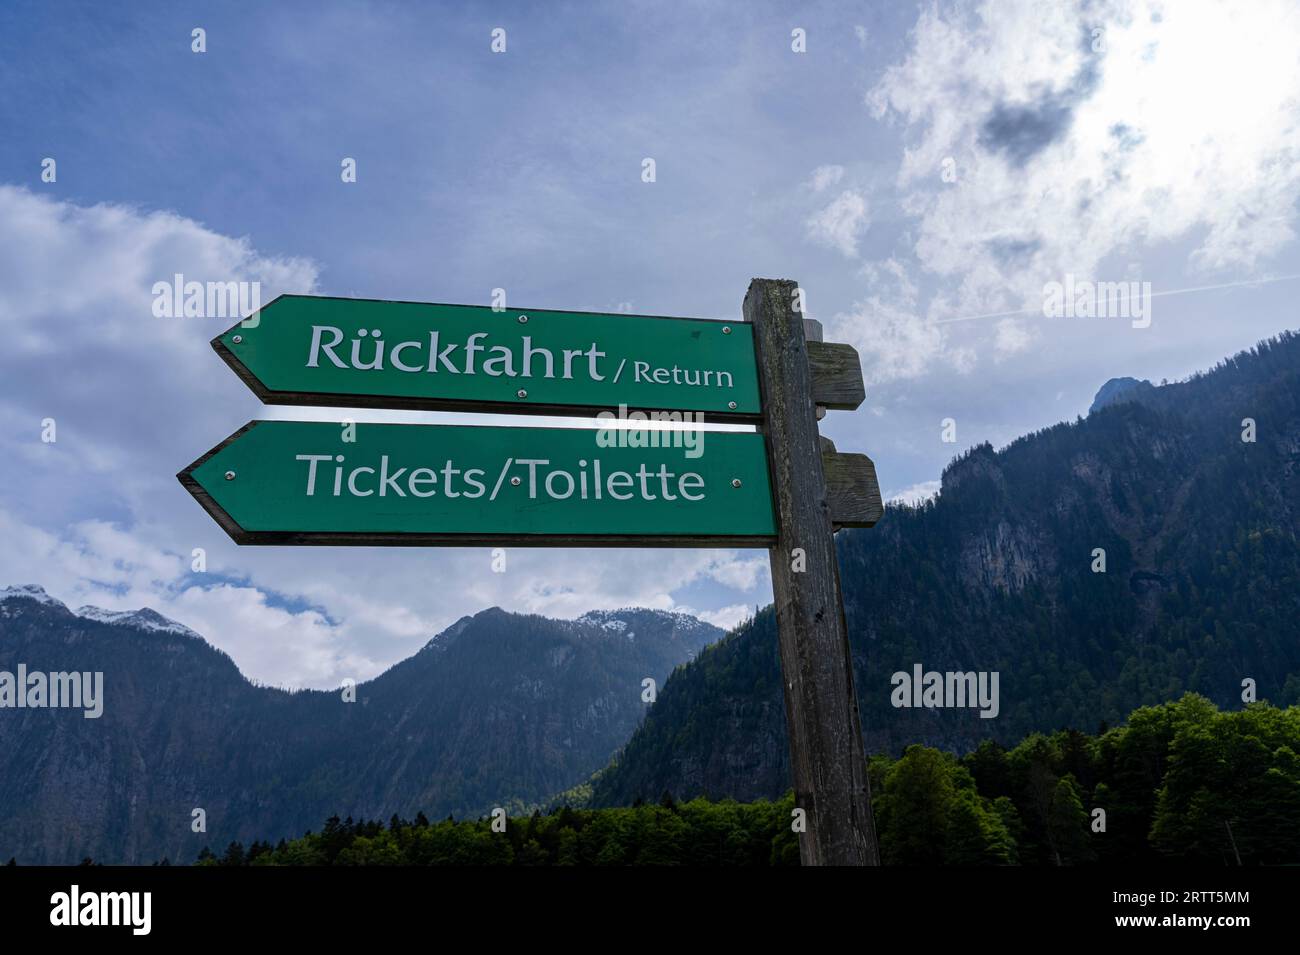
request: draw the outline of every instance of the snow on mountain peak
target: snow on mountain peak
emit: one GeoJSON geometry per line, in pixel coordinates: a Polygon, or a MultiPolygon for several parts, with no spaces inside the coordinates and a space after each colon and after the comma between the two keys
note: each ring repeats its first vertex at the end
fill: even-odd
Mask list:
{"type": "Polygon", "coordinates": [[[42,586],[31,584],[26,585],[8,586],[0,590],[0,603],[17,598],[30,599],[42,604],[68,609],[63,603],[47,594],[42,586]]]}
{"type": "Polygon", "coordinates": [[[132,611],[112,611],[88,605],[78,609],[75,614],[82,618],[108,624],[134,627],[149,632],[171,633],[183,636],[198,637],[197,633],[189,628],[158,613],[150,608],[142,608],[132,611]]]}

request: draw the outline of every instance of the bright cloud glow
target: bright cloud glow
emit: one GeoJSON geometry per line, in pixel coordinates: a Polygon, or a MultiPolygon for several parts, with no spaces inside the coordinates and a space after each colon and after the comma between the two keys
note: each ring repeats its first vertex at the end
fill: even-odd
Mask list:
{"type": "MultiPolygon", "coordinates": [[[[1002,0],[931,7],[920,14],[906,59],[887,69],[867,98],[877,118],[901,122],[911,137],[896,176],[904,209],[915,222],[914,252],[921,269],[937,283],[927,302],[898,303],[911,317],[888,320],[896,338],[922,341],[917,361],[901,365],[895,374],[918,374],[949,349],[929,341],[925,330],[899,331],[897,325],[923,325],[926,319],[1041,307],[1044,284],[1067,274],[1107,281],[1134,279],[1126,263],[1177,240],[1193,242],[1188,269],[1248,276],[1294,239],[1294,219],[1300,194],[1300,7],[1288,2],[1235,3],[1192,0],[1177,2],[1050,3],[1002,0]],[[957,181],[945,182],[941,172],[950,157],[957,181]]],[[[988,330],[999,356],[1027,348],[1026,329],[1005,321],[988,330]]]]}

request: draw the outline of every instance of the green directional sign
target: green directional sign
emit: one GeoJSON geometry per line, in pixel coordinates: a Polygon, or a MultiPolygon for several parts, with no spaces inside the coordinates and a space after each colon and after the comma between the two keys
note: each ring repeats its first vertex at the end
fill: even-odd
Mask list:
{"type": "Polygon", "coordinates": [[[586,429],[253,421],[178,475],[181,482],[238,544],[453,544],[684,546],[766,546],[776,537],[764,437],[757,433],[637,429],[586,429]]]}
{"type": "Polygon", "coordinates": [[[212,341],[213,347],[264,403],[548,414],[587,414],[620,408],[704,413],[712,419],[758,420],[761,412],[752,330],[747,324],[697,319],[430,304],[284,295],[212,341]]]}

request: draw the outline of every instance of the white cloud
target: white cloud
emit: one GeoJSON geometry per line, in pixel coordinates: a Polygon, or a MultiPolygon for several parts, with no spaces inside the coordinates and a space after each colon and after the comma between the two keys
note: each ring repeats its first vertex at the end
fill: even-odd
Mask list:
{"type": "Polygon", "coordinates": [[[1023,321],[1015,318],[1004,318],[997,323],[995,333],[995,350],[999,358],[1016,354],[1027,349],[1035,337],[1037,333],[1023,321]]]}
{"type": "Polygon", "coordinates": [[[820,193],[829,187],[839,183],[846,171],[842,165],[822,165],[815,169],[807,185],[813,192],[820,193]]]}
{"type": "Polygon", "coordinates": [[[261,681],[294,686],[339,687],[345,677],[360,681],[376,674],[382,667],[379,662],[361,651],[356,635],[364,630],[353,624],[334,626],[320,611],[312,609],[293,611],[271,605],[265,592],[253,586],[187,587],[159,611],[178,618],[202,635],[217,634],[223,638],[218,645],[230,653],[245,674],[261,681]]]}
{"type": "MultiPolygon", "coordinates": [[[[1183,267],[1249,276],[1292,241],[1300,183],[1300,57],[1300,6],[1279,0],[1246,4],[1192,0],[1169,3],[1121,0],[1043,4],[1034,0],[991,0],[925,8],[915,24],[907,57],[887,70],[866,98],[876,117],[900,121],[910,137],[896,176],[904,212],[915,221],[912,250],[935,291],[921,311],[930,319],[1037,308],[1044,283],[1068,274],[1102,280],[1135,279],[1130,267],[1179,241],[1191,245],[1183,267]],[[948,155],[956,158],[957,182],[943,182],[941,164],[948,155]]],[[[1026,329],[1005,320],[990,331],[997,356],[1026,349],[1026,329]]],[[[907,366],[918,374],[946,348],[913,331],[920,356],[907,366]]]]}
{"type": "Polygon", "coordinates": [[[847,257],[857,257],[857,240],[867,229],[870,221],[865,197],[860,193],[850,189],[843,192],[819,211],[808,218],[805,224],[807,238],[816,243],[836,250],[847,257]]]}
{"type": "Polygon", "coordinates": [[[753,616],[755,609],[754,605],[742,604],[736,604],[713,611],[682,611],[691,612],[706,622],[718,627],[728,632],[743,621],[753,616]]]}
{"type": "Polygon", "coordinates": [[[828,338],[853,344],[861,355],[866,383],[875,385],[920,376],[938,361],[961,374],[970,370],[974,358],[968,349],[952,345],[941,328],[918,313],[918,291],[905,266],[896,258],[877,263],[868,263],[862,271],[873,292],[846,312],[836,314],[829,323],[828,338]]]}
{"type": "Polygon", "coordinates": [[[733,589],[743,591],[751,591],[763,585],[769,573],[769,563],[767,555],[745,557],[736,552],[722,552],[717,556],[712,558],[701,572],[701,576],[733,589]]]}
{"type": "Polygon", "coordinates": [[[941,481],[933,480],[918,483],[891,494],[887,498],[888,502],[916,505],[938,494],[941,488],[941,481]]]}

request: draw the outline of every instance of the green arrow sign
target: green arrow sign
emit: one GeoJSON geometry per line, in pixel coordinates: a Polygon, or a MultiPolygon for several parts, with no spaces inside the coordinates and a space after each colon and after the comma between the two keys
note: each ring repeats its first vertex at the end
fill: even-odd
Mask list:
{"type": "Polygon", "coordinates": [[[538,310],[526,310],[284,295],[212,341],[213,347],[264,403],[551,414],[583,414],[619,408],[707,413],[710,418],[756,421],[761,411],[751,328],[743,322],[538,310]]]}
{"type": "Polygon", "coordinates": [[[765,546],[774,539],[775,529],[764,438],[757,433],[459,426],[253,421],[178,475],[181,482],[238,544],[392,544],[702,546],[765,546]]]}

